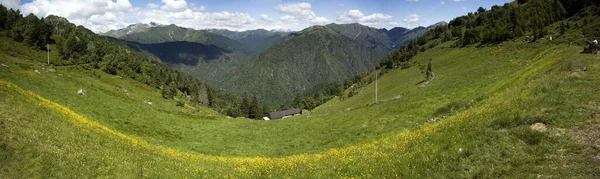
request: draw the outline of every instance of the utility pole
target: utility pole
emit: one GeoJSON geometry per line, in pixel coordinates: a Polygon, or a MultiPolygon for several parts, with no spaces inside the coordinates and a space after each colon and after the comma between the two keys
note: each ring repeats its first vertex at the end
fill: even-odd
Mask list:
{"type": "Polygon", "coordinates": [[[48,65],[50,65],[49,60],[49,44],[47,44],[47,61],[48,65]]]}
{"type": "Polygon", "coordinates": [[[378,103],[378,73],[376,73],[376,82],[375,95],[375,99],[376,99],[375,103],[378,103]]]}

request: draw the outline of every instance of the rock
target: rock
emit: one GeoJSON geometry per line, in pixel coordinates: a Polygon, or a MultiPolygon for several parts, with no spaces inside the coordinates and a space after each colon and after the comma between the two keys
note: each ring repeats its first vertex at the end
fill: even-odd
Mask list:
{"type": "Polygon", "coordinates": [[[462,147],[461,149],[460,147],[458,150],[459,153],[463,151],[462,147]]]}
{"type": "Polygon", "coordinates": [[[547,131],[547,128],[545,124],[541,123],[536,123],[530,126],[531,129],[536,131],[543,132],[547,131]]]}
{"type": "Polygon", "coordinates": [[[398,100],[402,98],[402,95],[398,95],[398,96],[392,98],[392,100],[398,100]]]}
{"type": "Polygon", "coordinates": [[[426,121],[428,123],[430,123],[435,122],[440,120],[440,118],[436,117],[432,118],[431,118],[426,121]]]}
{"type": "Polygon", "coordinates": [[[51,68],[46,71],[50,72],[56,72],[56,70],[51,68]]]}
{"type": "Polygon", "coordinates": [[[600,153],[599,153],[593,158],[596,160],[600,160],[600,153]]]}
{"type": "Polygon", "coordinates": [[[39,70],[35,69],[37,70],[34,70],[35,73],[40,74],[39,70]]]}
{"type": "Polygon", "coordinates": [[[346,108],[344,111],[346,112],[351,111],[351,108],[346,108]]]}
{"type": "Polygon", "coordinates": [[[88,93],[86,92],[88,91],[81,89],[77,91],[77,94],[84,96],[88,93]]]}
{"type": "Polygon", "coordinates": [[[578,68],[573,71],[577,72],[583,72],[587,71],[587,67],[580,67],[582,68],[578,68]]]}
{"type": "Polygon", "coordinates": [[[0,65],[6,68],[9,68],[9,66],[3,63],[1,64],[0,65]]]}

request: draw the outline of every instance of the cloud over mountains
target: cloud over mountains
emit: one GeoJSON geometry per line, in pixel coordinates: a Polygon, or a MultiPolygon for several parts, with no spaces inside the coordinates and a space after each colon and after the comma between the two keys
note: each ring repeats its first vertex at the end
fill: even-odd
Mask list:
{"type": "Polygon", "coordinates": [[[398,22],[391,15],[380,13],[364,14],[361,10],[353,9],[341,14],[336,14],[330,19],[315,12],[311,3],[305,2],[276,4],[270,9],[273,13],[262,13],[253,16],[249,13],[241,12],[215,11],[211,12],[207,11],[207,7],[183,0],[163,0],[146,3],[142,6],[136,7],[128,0],[37,0],[19,5],[19,0],[0,0],[0,3],[10,8],[18,8],[25,14],[32,13],[42,17],[53,14],[64,17],[76,24],[84,26],[96,32],[104,32],[109,30],[122,28],[133,23],[142,23],[155,22],[163,24],[174,24],[195,29],[220,28],[234,30],[245,30],[261,28],[270,29],[284,29],[299,30],[314,25],[322,25],[332,23],[358,23],[379,28],[386,28],[397,26],[398,22]]]}

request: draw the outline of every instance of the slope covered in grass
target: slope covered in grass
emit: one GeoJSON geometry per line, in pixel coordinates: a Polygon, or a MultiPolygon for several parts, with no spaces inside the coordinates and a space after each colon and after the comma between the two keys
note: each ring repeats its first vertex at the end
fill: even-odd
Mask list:
{"type": "Polygon", "coordinates": [[[10,67],[0,67],[0,126],[2,133],[0,140],[0,176],[10,178],[18,176],[61,177],[141,176],[158,177],[199,176],[214,177],[226,175],[242,177],[331,177],[335,176],[390,177],[535,177],[539,175],[551,177],[591,177],[599,175],[599,161],[594,158],[600,151],[597,147],[598,130],[600,123],[598,103],[600,96],[594,94],[600,88],[598,56],[579,54],[579,47],[562,45],[507,43],[502,47],[495,46],[476,48],[448,48],[444,44],[415,56],[415,63],[424,65],[431,61],[436,78],[422,86],[425,75],[418,65],[402,70],[392,70],[378,80],[380,102],[373,105],[375,84],[368,84],[352,97],[342,101],[335,99],[304,115],[276,121],[255,121],[226,118],[202,107],[175,107],[175,100],[164,100],[156,90],[135,82],[80,67],[48,67],[39,62],[45,57],[41,52],[30,51],[19,43],[7,42],[13,44],[12,52],[0,54],[0,62],[10,67]],[[543,133],[530,130],[528,126],[535,122],[545,122],[550,131],[543,133]],[[424,123],[429,117],[447,117],[437,123],[424,123]],[[76,91],[82,88],[88,90],[88,96],[76,96],[76,91]],[[575,72],[583,66],[587,67],[587,72],[575,72]]]}

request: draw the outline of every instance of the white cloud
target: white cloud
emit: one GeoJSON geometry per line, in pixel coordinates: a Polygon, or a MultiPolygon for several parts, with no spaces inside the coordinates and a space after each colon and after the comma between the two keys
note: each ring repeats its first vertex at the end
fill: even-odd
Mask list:
{"type": "Polygon", "coordinates": [[[439,3],[443,5],[444,3],[445,5],[445,1],[443,0],[439,3]]]}
{"type": "Polygon", "coordinates": [[[300,3],[278,4],[273,8],[284,15],[279,19],[287,23],[292,26],[292,29],[297,29],[299,30],[302,26],[307,27],[305,26],[318,25],[322,25],[326,24],[330,22],[327,18],[321,16],[317,16],[312,9],[312,5],[309,3],[304,2],[300,3]]]}
{"type": "Polygon", "coordinates": [[[128,13],[135,11],[129,0],[89,0],[85,1],[75,0],[35,0],[31,2],[23,4],[20,9],[23,14],[33,13],[40,17],[44,17],[50,15],[55,15],[64,17],[78,25],[82,25],[96,32],[106,31],[110,29],[121,28],[127,25],[124,19],[128,13]]]}
{"type": "MultiPolygon", "coordinates": [[[[44,17],[51,14],[61,16],[78,25],[82,25],[95,32],[105,32],[109,30],[122,28],[134,23],[143,23],[156,22],[162,24],[174,24],[184,27],[197,29],[220,28],[235,30],[246,30],[262,28],[269,29],[301,30],[312,25],[323,25],[334,22],[339,23],[360,23],[368,26],[380,28],[397,27],[398,23],[389,15],[381,13],[365,14],[358,9],[350,10],[338,15],[334,21],[314,13],[311,3],[292,3],[275,5],[272,10],[280,14],[269,14],[265,13],[254,17],[247,13],[222,11],[218,12],[207,12],[206,7],[181,0],[162,0],[155,3],[148,3],[140,7],[133,7],[129,0],[35,0],[31,2],[23,4],[20,8],[24,14],[33,13],[40,17],[44,17]]],[[[8,4],[6,0],[0,0],[1,4],[8,4]]],[[[11,0],[16,4],[18,0],[11,0]]]]}
{"type": "Polygon", "coordinates": [[[309,3],[302,2],[304,3],[301,3],[281,4],[275,6],[275,9],[280,12],[285,13],[301,16],[307,18],[315,17],[316,16],[315,14],[312,10],[312,5],[309,3]]]}
{"type": "Polygon", "coordinates": [[[410,14],[406,16],[403,21],[404,21],[405,25],[409,28],[414,28],[420,26],[420,16],[416,14],[410,14]]]}
{"type": "Polygon", "coordinates": [[[187,8],[187,2],[184,0],[163,0],[161,1],[165,4],[161,7],[162,10],[172,12],[178,12],[185,11],[187,8]]]}
{"type": "Polygon", "coordinates": [[[12,9],[10,8],[17,10],[15,9],[19,9],[19,4],[20,0],[0,0],[0,4],[1,4],[8,8],[8,9],[12,9]]]}
{"type": "Polygon", "coordinates": [[[356,19],[363,17],[364,15],[361,11],[357,10],[349,10],[347,14],[347,16],[351,18],[356,19]]]}
{"type": "Polygon", "coordinates": [[[409,2],[418,2],[420,0],[406,0],[409,2]]]}
{"type": "Polygon", "coordinates": [[[393,17],[389,15],[380,13],[376,13],[366,16],[359,10],[354,9],[356,10],[349,10],[349,11],[338,16],[336,20],[340,23],[361,23],[361,24],[375,27],[380,28],[390,27],[390,22],[393,22],[393,17]]]}
{"type": "Polygon", "coordinates": [[[153,3],[149,3],[145,6],[152,9],[158,8],[160,6],[158,5],[153,3]]]}
{"type": "Polygon", "coordinates": [[[274,20],[272,18],[265,14],[261,14],[260,17],[262,21],[269,22],[273,22],[274,20]]]}
{"type": "Polygon", "coordinates": [[[21,9],[25,14],[29,13],[33,13],[39,16],[46,16],[52,14],[65,17],[86,18],[96,14],[102,14],[106,12],[126,12],[132,10],[131,5],[128,0],[117,0],[116,2],[109,0],[90,0],[86,1],[68,0],[37,0],[30,3],[23,4],[21,9]]]}

